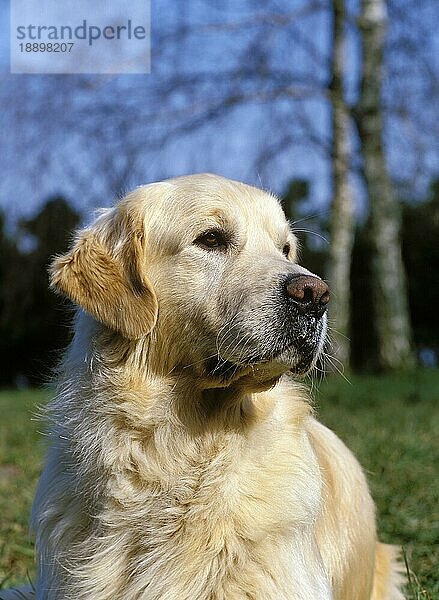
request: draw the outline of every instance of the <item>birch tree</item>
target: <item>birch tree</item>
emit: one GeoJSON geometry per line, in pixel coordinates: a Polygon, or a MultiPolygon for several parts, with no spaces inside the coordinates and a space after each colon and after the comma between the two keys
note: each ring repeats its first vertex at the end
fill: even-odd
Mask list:
{"type": "Polygon", "coordinates": [[[350,113],[344,97],[344,87],[343,83],[346,71],[345,56],[346,58],[345,29],[346,11],[345,0],[332,0],[332,32],[331,81],[329,88],[329,97],[332,109],[332,158],[331,162],[332,184],[332,195],[330,225],[329,267],[328,272],[333,300],[331,308],[332,342],[334,356],[345,366],[349,366],[350,347],[349,336],[350,304],[350,268],[353,239],[353,194],[349,181],[350,159],[349,153],[350,123],[350,113]]]}
{"type": "Polygon", "coordinates": [[[411,348],[411,335],[404,268],[401,255],[400,232],[400,209],[387,168],[383,144],[383,121],[381,107],[381,89],[384,72],[383,54],[387,23],[387,16],[385,0],[362,0],[359,26],[362,55],[362,66],[359,99],[354,112],[360,138],[365,180],[369,200],[370,222],[370,234],[373,250],[372,262],[373,284],[373,301],[378,339],[379,362],[382,369],[394,369],[410,367],[413,363],[411,348]]]}

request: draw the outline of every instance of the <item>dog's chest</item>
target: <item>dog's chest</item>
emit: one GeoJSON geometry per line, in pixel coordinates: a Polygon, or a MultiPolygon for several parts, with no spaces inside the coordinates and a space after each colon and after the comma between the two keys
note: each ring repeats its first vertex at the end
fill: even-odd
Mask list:
{"type": "MultiPolygon", "coordinates": [[[[320,492],[318,470],[306,435],[293,436],[284,431],[279,432],[235,443],[224,443],[208,456],[186,465],[186,470],[165,488],[145,497],[143,518],[136,522],[136,535],[141,547],[135,552],[137,564],[149,582],[148,587],[160,585],[157,578],[167,580],[167,590],[173,590],[174,597],[189,598],[245,598],[238,590],[247,590],[256,597],[273,598],[295,598],[290,593],[295,586],[294,579],[300,575],[305,588],[307,576],[303,561],[316,562],[315,550],[310,532],[319,510],[320,492]]],[[[326,584],[322,584],[309,583],[310,590],[315,590],[326,584]]],[[[315,575],[320,570],[316,567],[311,570],[315,575]]]]}
{"type": "Polygon", "coordinates": [[[283,423],[274,422],[268,430],[264,429],[246,437],[230,435],[213,443],[199,444],[197,453],[191,451],[189,460],[182,456],[181,473],[175,473],[167,480],[159,495],[150,499],[151,509],[159,514],[167,507],[172,509],[187,534],[192,533],[197,536],[224,537],[235,535],[242,539],[258,542],[264,540],[267,534],[272,536],[277,533],[287,535],[299,525],[314,523],[320,509],[321,495],[321,482],[318,464],[305,430],[291,432],[283,423]]]}

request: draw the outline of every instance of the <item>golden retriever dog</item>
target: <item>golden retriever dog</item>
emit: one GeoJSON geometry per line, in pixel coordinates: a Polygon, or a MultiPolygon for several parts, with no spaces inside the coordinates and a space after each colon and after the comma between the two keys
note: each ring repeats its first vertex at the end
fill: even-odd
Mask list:
{"type": "Polygon", "coordinates": [[[362,469],[342,441],[315,419],[305,390],[298,380],[314,366],[324,344],[329,293],[325,282],[297,264],[297,243],[276,198],[261,190],[213,175],[193,175],[140,187],[78,234],[70,252],[54,260],[51,269],[51,287],[77,304],[74,339],[60,367],[57,393],[49,408],[51,445],[37,490],[31,520],[36,542],[38,573],[35,588],[27,597],[47,600],[402,600],[396,549],[377,542],[374,507],[362,469]]]}

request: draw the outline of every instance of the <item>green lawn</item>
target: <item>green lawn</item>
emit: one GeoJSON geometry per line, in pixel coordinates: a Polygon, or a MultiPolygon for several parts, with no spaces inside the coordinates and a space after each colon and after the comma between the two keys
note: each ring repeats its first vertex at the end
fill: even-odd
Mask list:
{"type": "Polygon", "coordinates": [[[328,378],[314,393],[316,407],[320,420],[336,432],[356,454],[366,471],[377,508],[379,536],[384,542],[402,544],[409,566],[413,574],[408,598],[438,600],[439,596],[439,371],[425,370],[410,374],[383,377],[349,376],[350,384],[342,379],[328,378]]]}
{"type": "MultiPolygon", "coordinates": [[[[412,579],[407,598],[414,600],[426,599],[439,600],[439,412],[439,371],[425,370],[409,375],[378,377],[364,376],[352,376],[349,383],[342,379],[330,377],[321,384],[313,384],[313,395],[318,415],[323,422],[336,431],[360,459],[368,475],[373,495],[377,504],[380,536],[383,541],[402,544],[412,573],[412,579]]],[[[43,404],[47,395],[42,391],[6,392],[0,392],[0,587],[27,580],[34,573],[32,547],[27,538],[27,519],[34,488],[41,464],[44,442],[41,423],[33,419],[39,405],[43,404]]]]}
{"type": "Polygon", "coordinates": [[[13,583],[26,581],[34,574],[32,545],[28,542],[27,526],[29,512],[35,485],[41,468],[43,449],[42,425],[36,419],[35,415],[39,406],[46,401],[47,395],[41,391],[31,391],[9,392],[0,392],[0,583],[7,587],[13,583]]]}

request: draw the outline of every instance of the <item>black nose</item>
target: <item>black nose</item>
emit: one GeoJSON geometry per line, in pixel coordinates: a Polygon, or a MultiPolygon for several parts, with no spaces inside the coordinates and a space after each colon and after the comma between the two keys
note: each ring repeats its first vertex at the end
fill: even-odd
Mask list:
{"type": "Polygon", "coordinates": [[[302,315],[310,314],[320,318],[324,313],[330,298],[329,289],[326,283],[317,277],[305,275],[295,275],[288,279],[286,283],[286,293],[289,298],[302,315]]]}

